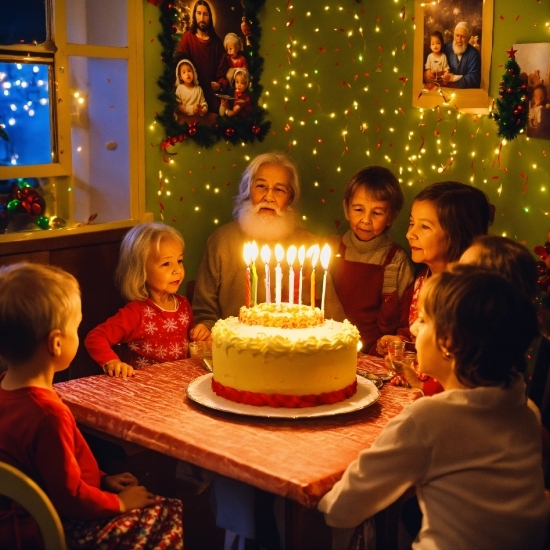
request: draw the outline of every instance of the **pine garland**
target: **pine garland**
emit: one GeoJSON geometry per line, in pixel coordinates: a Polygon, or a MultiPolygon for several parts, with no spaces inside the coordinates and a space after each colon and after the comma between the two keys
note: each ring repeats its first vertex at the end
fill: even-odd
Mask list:
{"type": "Polygon", "coordinates": [[[271,126],[271,122],[265,120],[268,111],[259,106],[259,100],[263,88],[260,83],[260,76],[263,70],[263,59],[259,54],[261,30],[257,13],[266,0],[242,0],[243,14],[250,25],[251,34],[248,38],[250,44],[247,54],[251,84],[248,91],[251,98],[252,113],[248,118],[218,116],[212,125],[193,122],[179,123],[174,116],[177,107],[174,83],[174,77],[176,65],[174,54],[179,38],[175,33],[174,19],[179,15],[172,2],[163,1],[160,7],[160,20],[162,32],[158,37],[162,47],[162,60],[164,64],[164,70],[158,81],[161,92],[157,97],[165,104],[162,113],[157,115],[156,119],[164,128],[166,136],[160,147],[164,150],[175,144],[190,140],[205,148],[211,148],[218,140],[224,140],[234,144],[245,142],[263,141],[271,126]]]}
{"type": "Polygon", "coordinates": [[[492,117],[496,121],[498,128],[498,135],[510,141],[517,137],[517,135],[525,130],[528,120],[527,84],[522,80],[520,68],[515,59],[515,51],[513,47],[507,52],[509,58],[505,65],[505,71],[499,86],[499,97],[496,101],[496,107],[497,111],[492,113],[492,117]]]}

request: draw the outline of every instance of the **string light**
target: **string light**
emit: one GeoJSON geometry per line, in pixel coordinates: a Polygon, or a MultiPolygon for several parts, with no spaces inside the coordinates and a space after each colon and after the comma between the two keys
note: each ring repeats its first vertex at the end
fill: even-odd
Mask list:
{"type": "MultiPolygon", "coordinates": [[[[302,6],[283,6],[274,10],[274,20],[265,25],[261,51],[266,54],[261,103],[267,109],[265,100],[269,98],[273,143],[276,148],[285,149],[306,168],[321,170],[313,184],[320,198],[335,212],[341,208],[341,189],[354,169],[353,160],[364,152],[367,164],[387,164],[395,173],[408,175],[403,180],[408,200],[428,183],[445,178],[479,183],[493,199],[507,190],[506,197],[518,192],[517,181],[531,178],[529,184],[542,192],[541,182],[548,178],[549,159],[540,159],[546,145],[540,140],[530,140],[530,152],[523,150],[524,158],[519,163],[510,159],[519,153],[517,144],[511,146],[497,137],[494,122],[484,115],[474,117],[461,112],[454,92],[445,89],[443,105],[437,108],[416,109],[411,106],[412,82],[411,56],[416,26],[410,6],[394,0],[391,7],[395,16],[390,18],[388,7],[381,8],[381,15],[359,3],[355,6],[324,5],[322,10],[315,12],[302,6]],[[336,182],[328,176],[330,163],[341,157],[341,164],[334,167],[339,176],[336,182]]],[[[319,219],[314,200],[307,198],[302,205],[311,215],[303,220],[319,219]]],[[[230,186],[214,191],[222,200],[234,195],[236,174],[230,186]]],[[[505,224],[514,217],[499,216],[494,224],[505,224]]],[[[529,215],[544,215],[529,207],[529,215]]],[[[497,211],[512,206],[499,204],[497,211]]],[[[322,223],[328,223],[323,213],[322,223]]],[[[543,28],[550,30],[548,21],[543,28]]],[[[523,145],[528,137],[521,137],[523,145]]]]}

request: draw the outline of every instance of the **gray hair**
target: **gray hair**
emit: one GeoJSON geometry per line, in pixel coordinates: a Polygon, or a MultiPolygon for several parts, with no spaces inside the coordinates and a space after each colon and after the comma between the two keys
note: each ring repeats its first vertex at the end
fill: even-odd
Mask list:
{"type": "Polygon", "coordinates": [[[455,27],[455,33],[458,28],[464,28],[466,31],[468,36],[471,36],[470,32],[470,28],[468,23],[464,21],[457,23],[457,25],[455,27]]]}
{"type": "Polygon", "coordinates": [[[288,169],[290,173],[291,196],[289,204],[298,203],[300,196],[300,184],[297,166],[292,158],[282,152],[276,151],[271,151],[257,156],[250,162],[243,173],[238,192],[234,199],[235,203],[233,210],[233,218],[237,218],[242,206],[251,199],[250,191],[256,175],[258,171],[262,166],[267,164],[284,167],[288,169]]]}
{"type": "Polygon", "coordinates": [[[227,43],[230,43],[235,45],[236,46],[238,51],[242,51],[243,49],[243,45],[242,41],[238,35],[234,33],[228,33],[225,37],[223,43],[225,49],[227,49],[227,43]]]}
{"type": "Polygon", "coordinates": [[[158,222],[148,222],[136,226],[129,230],[123,239],[121,244],[119,260],[115,275],[115,280],[123,297],[129,301],[137,300],[142,301],[149,297],[146,285],[146,264],[148,256],[152,249],[159,250],[161,241],[171,241],[180,244],[184,249],[184,240],[180,233],[174,228],[158,222]]]}

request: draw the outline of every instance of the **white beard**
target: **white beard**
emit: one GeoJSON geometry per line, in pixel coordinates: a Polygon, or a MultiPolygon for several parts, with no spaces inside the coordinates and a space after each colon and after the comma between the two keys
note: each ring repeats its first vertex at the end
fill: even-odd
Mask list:
{"type": "Polygon", "coordinates": [[[296,217],[294,211],[288,206],[284,211],[262,202],[255,206],[250,202],[243,204],[238,214],[237,220],[241,228],[247,237],[260,241],[281,241],[291,236],[296,226],[296,217]],[[261,212],[260,208],[274,208],[274,214],[261,212]]]}
{"type": "Polygon", "coordinates": [[[466,50],[468,45],[467,43],[462,46],[458,46],[454,40],[453,43],[453,52],[458,56],[459,56],[463,55],[466,50]]]}

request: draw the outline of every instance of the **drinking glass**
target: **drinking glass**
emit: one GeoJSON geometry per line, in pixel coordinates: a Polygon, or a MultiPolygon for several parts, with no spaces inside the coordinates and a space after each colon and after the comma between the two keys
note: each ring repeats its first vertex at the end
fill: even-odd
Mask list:
{"type": "Polygon", "coordinates": [[[405,351],[403,358],[403,362],[408,365],[412,367],[415,365],[416,361],[416,354],[415,352],[405,351]]]}
{"type": "Polygon", "coordinates": [[[190,357],[207,357],[212,355],[212,341],[199,341],[197,342],[190,342],[189,345],[190,357]]]}
{"type": "Polygon", "coordinates": [[[397,370],[394,364],[395,361],[403,361],[405,352],[405,342],[400,340],[398,341],[390,341],[387,346],[388,356],[393,369],[395,371],[397,370]]]}

